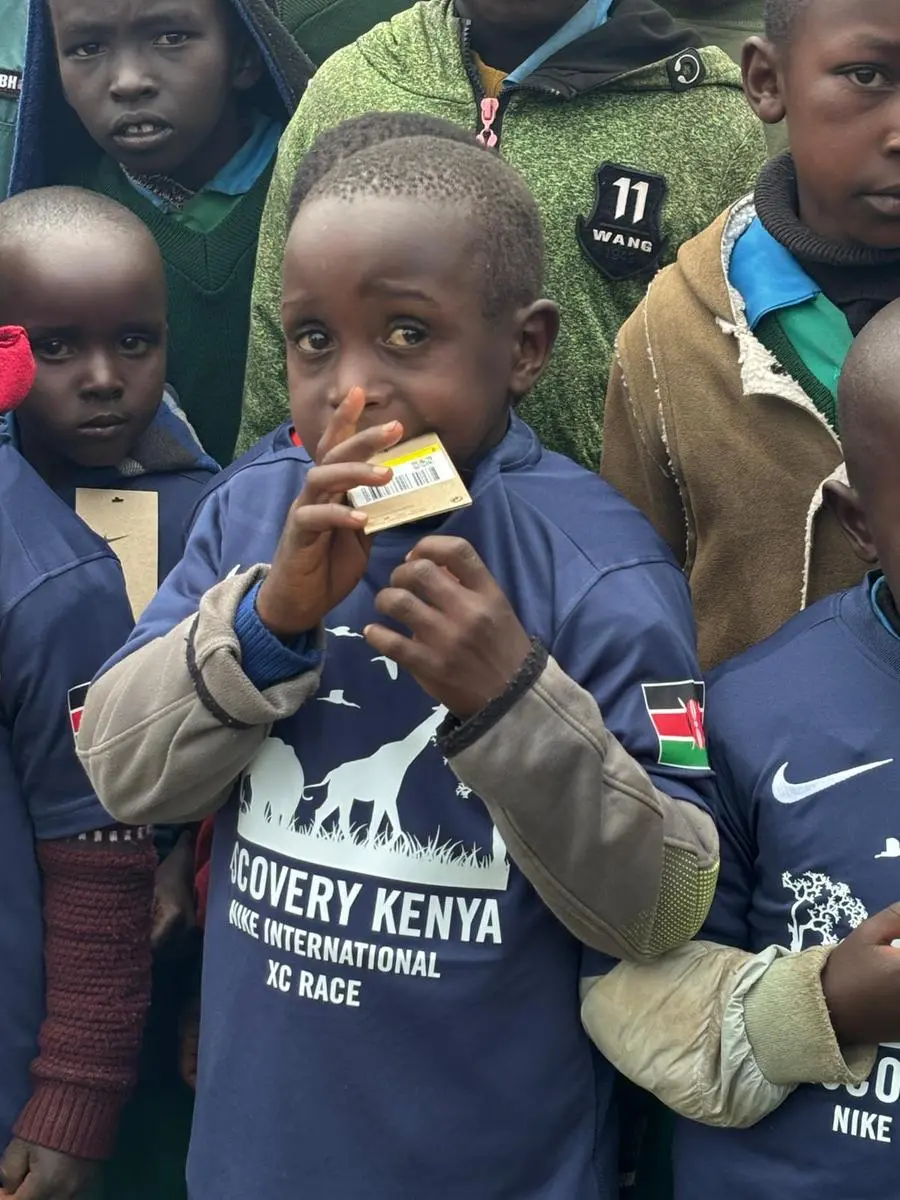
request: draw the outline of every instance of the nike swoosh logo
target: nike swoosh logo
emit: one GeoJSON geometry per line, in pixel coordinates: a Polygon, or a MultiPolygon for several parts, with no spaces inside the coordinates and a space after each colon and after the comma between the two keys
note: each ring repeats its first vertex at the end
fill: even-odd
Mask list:
{"type": "Polygon", "coordinates": [[[125,540],[128,535],[122,535],[117,537],[109,538],[110,537],[105,538],[106,544],[111,544],[121,540],[125,540]]]}
{"type": "Polygon", "coordinates": [[[794,804],[840,784],[857,776],[892,763],[893,758],[870,763],[801,783],[791,783],[786,779],[787,761],[779,768],[772,782],[772,793],[778,803],[786,805],[794,804]]]}
{"type": "Polygon", "coordinates": [[[241,571],[240,564],[236,564],[227,574],[224,578],[229,579],[237,576],[241,571]]]}

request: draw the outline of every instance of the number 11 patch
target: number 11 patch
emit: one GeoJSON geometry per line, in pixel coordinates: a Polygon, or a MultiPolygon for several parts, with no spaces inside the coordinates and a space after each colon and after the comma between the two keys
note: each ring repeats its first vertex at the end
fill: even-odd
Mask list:
{"type": "Polygon", "coordinates": [[[582,250],[595,267],[612,280],[620,281],[656,269],[666,244],[662,232],[662,211],[667,192],[667,182],[664,176],[642,172],[629,167],[607,162],[601,165],[596,172],[596,193],[594,209],[588,218],[577,217],[577,236],[582,250]]]}

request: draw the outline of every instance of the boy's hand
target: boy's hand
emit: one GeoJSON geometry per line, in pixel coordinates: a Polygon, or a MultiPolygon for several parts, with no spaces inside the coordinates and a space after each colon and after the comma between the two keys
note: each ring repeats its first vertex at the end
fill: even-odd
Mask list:
{"type": "Polygon", "coordinates": [[[346,492],[358,486],[384,486],[392,476],[390,469],[370,466],[365,460],[399,442],[404,434],[399,421],[357,432],[357,426],[365,407],[365,394],[361,388],[353,388],[335,411],[319,443],[315,465],[308,473],[301,493],[291,507],[270,570],[257,595],[257,611],[261,620],[278,638],[288,641],[314,629],[332,608],[346,598],[362,578],[368,562],[370,540],[365,533],[366,515],[345,504],[346,492]]]}
{"type": "Polygon", "coordinates": [[[501,589],[471,545],[463,539],[433,535],[422,540],[392,574],[391,585],[380,592],[375,603],[379,613],[409,628],[412,638],[375,623],[362,631],[371,646],[409,672],[425,691],[463,722],[478,713],[492,700],[501,695],[520,670],[531,651],[531,641],[501,589]]]}
{"type": "Polygon", "coordinates": [[[0,1161],[0,1197],[14,1197],[18,1200],[83,1200],[96,1175],[96,1164],[13,1138],[0,1161]]]}
{"type": "Polygon", "coordinates": [[[185,935],[196,927],[196,918],[193,883],[194,875],[193,838],[190,831],[184,831],[170,853],[158,867],[155,875],[153,923],[150,945],[155,953],[178,935],[185,935]]]}
{"type": "Polygon", "coordinates": [[[860,1046],[900,1041],[900,951],[890,944],[900,937],[900,904],[895,904],[864,922],[831,952],[822,974],[822,984],[833,1027],[839,1043],[846,1046],[860,1046]]]}
{"type": "Polygon", "coordinates": [[[181,1015],[179,1023],[179,1072],[182,1079],[192,1090],[196,1090],[198,1063],[200,1023],[200,1003],[198,997],[193,997],[188,1003],[181,1015]]]}

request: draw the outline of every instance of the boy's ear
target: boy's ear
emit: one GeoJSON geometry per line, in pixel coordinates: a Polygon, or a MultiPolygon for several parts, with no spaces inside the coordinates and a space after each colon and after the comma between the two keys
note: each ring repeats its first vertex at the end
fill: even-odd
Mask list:
{"type": "Polygon", "coordinates": [[[824,501],[837,520],[858,558],[869,566],[878,564],[878,555],[863,506],[855,489],[845,483],[831,479],[824,484],[824,501]]]}
{"type": "Polygon", "coordinates": [[[783,52],[764,38],[752,37],[743,46],[741,63],[744,89],[750,104],[757,116],[766,124],[777,124],[785,118],[786,112],[781,93],[781,67],[783,52]]]}
{"type": "Polygon", "coordinates": [[[261,56],[255,43],[250,36],[245,35],[238,38],[234,50],[232,68],[232,88],[237,91],[248,91],[261,79],[264,70],[261,56]]]}
{"type": "Polygon", "coordinates": [[[555,303],[542,298],[517,314],[516,319],[518,327],[516,352],[513,360],[509,391],[515,402],[520,400],[533,388],[551,355],[559,329],[559,312],[555,303]]]}

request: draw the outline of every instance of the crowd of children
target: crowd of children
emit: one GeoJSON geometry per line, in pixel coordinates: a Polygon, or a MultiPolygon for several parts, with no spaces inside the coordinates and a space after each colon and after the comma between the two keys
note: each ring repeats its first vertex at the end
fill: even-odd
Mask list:
{"type": "Polygon", "coordinates": [[[422,1200],[888,1200],[897,1195],[893,1121],[900,1096],[900,831],[889,816],[900,636],[897,455],[900,451],[900,8],[883,0],[379,0],[34,0],[10,7],[0,101],[0,569],[0,1137],[0,1196],[27,1200],[422,1200]]]}

